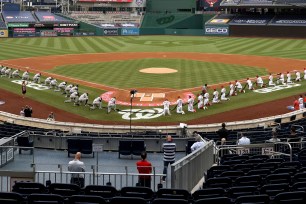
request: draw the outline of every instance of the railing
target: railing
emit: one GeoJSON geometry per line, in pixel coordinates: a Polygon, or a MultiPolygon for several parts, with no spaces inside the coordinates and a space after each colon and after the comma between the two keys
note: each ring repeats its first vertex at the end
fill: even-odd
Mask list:
{"type": "MultiPolygon", "coordinates": [[[[91,171],[81,172],[84,176],[85,185],[111,185],[118,189],[127,186],[135,186],[138,181],[138,177],[144,175],[151,175],[151,186],[152,190],[157,191],[157,186],[160,182],[163,175],[165,174],[157,174],[154,166],[152,174],[141,174],[137,173],[129,172],[130,168],[126,166],[124,167],[125,171],[120,173],[98,172],[96,170],[96,165],[91,166],[91,171]]],[[[0,171],[0,192],[9,192],[14,184],[14,181],[27,181],[36,182],[44,184],[48,182],[55,183],[70,183],[71,175],[74,173],[80,174],[80,172],[73,172],[63,170],[63,165],[58,165],[60,170],[56,171],[39,171],[35,170],[35,165],[33,165],[33,172],[28,172],[4,171],[0,171]]],[[[163,183],[164,187],[170,187],[170,184],[166,183],[163,183]]]]}
{"type": "Polygon", "coordinates": [[[292,161],[293,154],[292,151],[292,143],[284,142],[278,142],[272,143],[268,142],[270,143],[255,144],[245,145],[222,145],[218,146],[217,156],[215,162],[219,164],[222,156],[229,153],[230,154],[236,154],[240,155],[245,154],[266,155],[268,155],[274,158],[276,158],[282,155],[286,157],[289,157],[289,160],[292,161]]]}
{"type": "Polygon", "coordinates": [[[214,161],[214,145],[213,141],[209,141],[205,146],[195,151],[171,165],[171,188],[177,188],[186,189],[190,192],[194,188],[203,177],[205,171],[206,171],[213,165],[214,161]]]}

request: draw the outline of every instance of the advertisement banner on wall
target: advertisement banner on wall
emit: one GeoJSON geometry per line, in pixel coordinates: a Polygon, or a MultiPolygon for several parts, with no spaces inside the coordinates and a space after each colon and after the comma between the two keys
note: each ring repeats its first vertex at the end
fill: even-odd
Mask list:
{"type": "Polygon", "coordinates": [[[205,28],[205,35],[221,36],[228,36],[229,34],[229,27],[227,26],[214,26],[206,25],[205,28]]]}
{"type": "Polygon", "coordinates": [[[29,24],[27,23],[8,23],[7,26],[10,27],[29,27],[29,24]]]}
{"type": "Polygon", "coordinates": [[[104,28],[103,30],[103,34],[107,36],[111,36],[120,35],[118,33],[118,29],[116,28],[104,28]]]}
{"type": "Polygon", "coordinates": [[[8,37],[8,30],[0,30],[0,38],[3,38],[8,37]]]}
{"type": "Polygon", "coordinates": [[[121,31],[121,35],[139,35],[139,28],[122,28],[121,31]]]}

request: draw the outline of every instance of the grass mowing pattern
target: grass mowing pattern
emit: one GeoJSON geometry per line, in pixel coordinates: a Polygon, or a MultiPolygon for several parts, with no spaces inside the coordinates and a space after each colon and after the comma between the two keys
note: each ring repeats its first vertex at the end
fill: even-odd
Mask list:
{"type": "Polygon", "coordinates": [[[248,38],[208,37],[193,37],[171,36],[118,36],[116,37],[66,37],[44,38],[14,38],[0,39],[0,44],[1,50],[6,50],[0,54],[0,60],[6,59],[28,57],[33,56],[56,55],[80,53],[118,52],[197,52],[220,53],[271,56],[289,58],[306,59],[306,41],[297,39],[248,38]]]}
{"type": "Polygon", "coordinates": [[[220,83],[228,81],[250,77],[254,77],[257,75],[267,75],[266,69],[229,64],[209,62],[196,61],[181,59],[142,59],[138,60],[114,61],[110,62],[74,65],[64,66],[58,67],[49,71],[57,74],[92,82],[105,84],[109,86],[121,88],[142,87],[154,87],[180,89],[190,88],[203,85],[205,83],[211,84],[216,83],[220,83]],[[169,74],[149,74],[138,72],[142,69],[151,67],[164,68],[172,68],[178,70],[178,72],[169,74]]]}

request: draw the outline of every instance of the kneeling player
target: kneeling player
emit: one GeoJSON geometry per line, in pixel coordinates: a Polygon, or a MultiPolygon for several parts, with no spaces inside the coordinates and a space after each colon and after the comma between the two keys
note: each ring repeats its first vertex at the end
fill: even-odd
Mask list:
{"type": "Polygon", "coordinates": [[[94,99],[93,102],[92,107],[89,108],[92,110],[93,110],[97,108],[98,107],[100,109],[102,109],[102,98],[100,97],[98,97],[94,99]]]}

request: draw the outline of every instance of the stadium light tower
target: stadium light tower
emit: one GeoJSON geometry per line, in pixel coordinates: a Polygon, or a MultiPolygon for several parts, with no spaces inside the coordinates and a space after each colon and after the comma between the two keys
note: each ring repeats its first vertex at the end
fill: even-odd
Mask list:
{"type": "Polygon", "coordinates": [[[131,128],[132,130],[131,126],[132,128],[132,112],[133,104],[132,106],[133,102],[133,97],[134,99],[136,92],[137,94],[137,90],[134,89],[130,91],[131,96],[130,103],[130,117],[129,115],[130,119],[130,133],[132,133],[131,128]]]}

